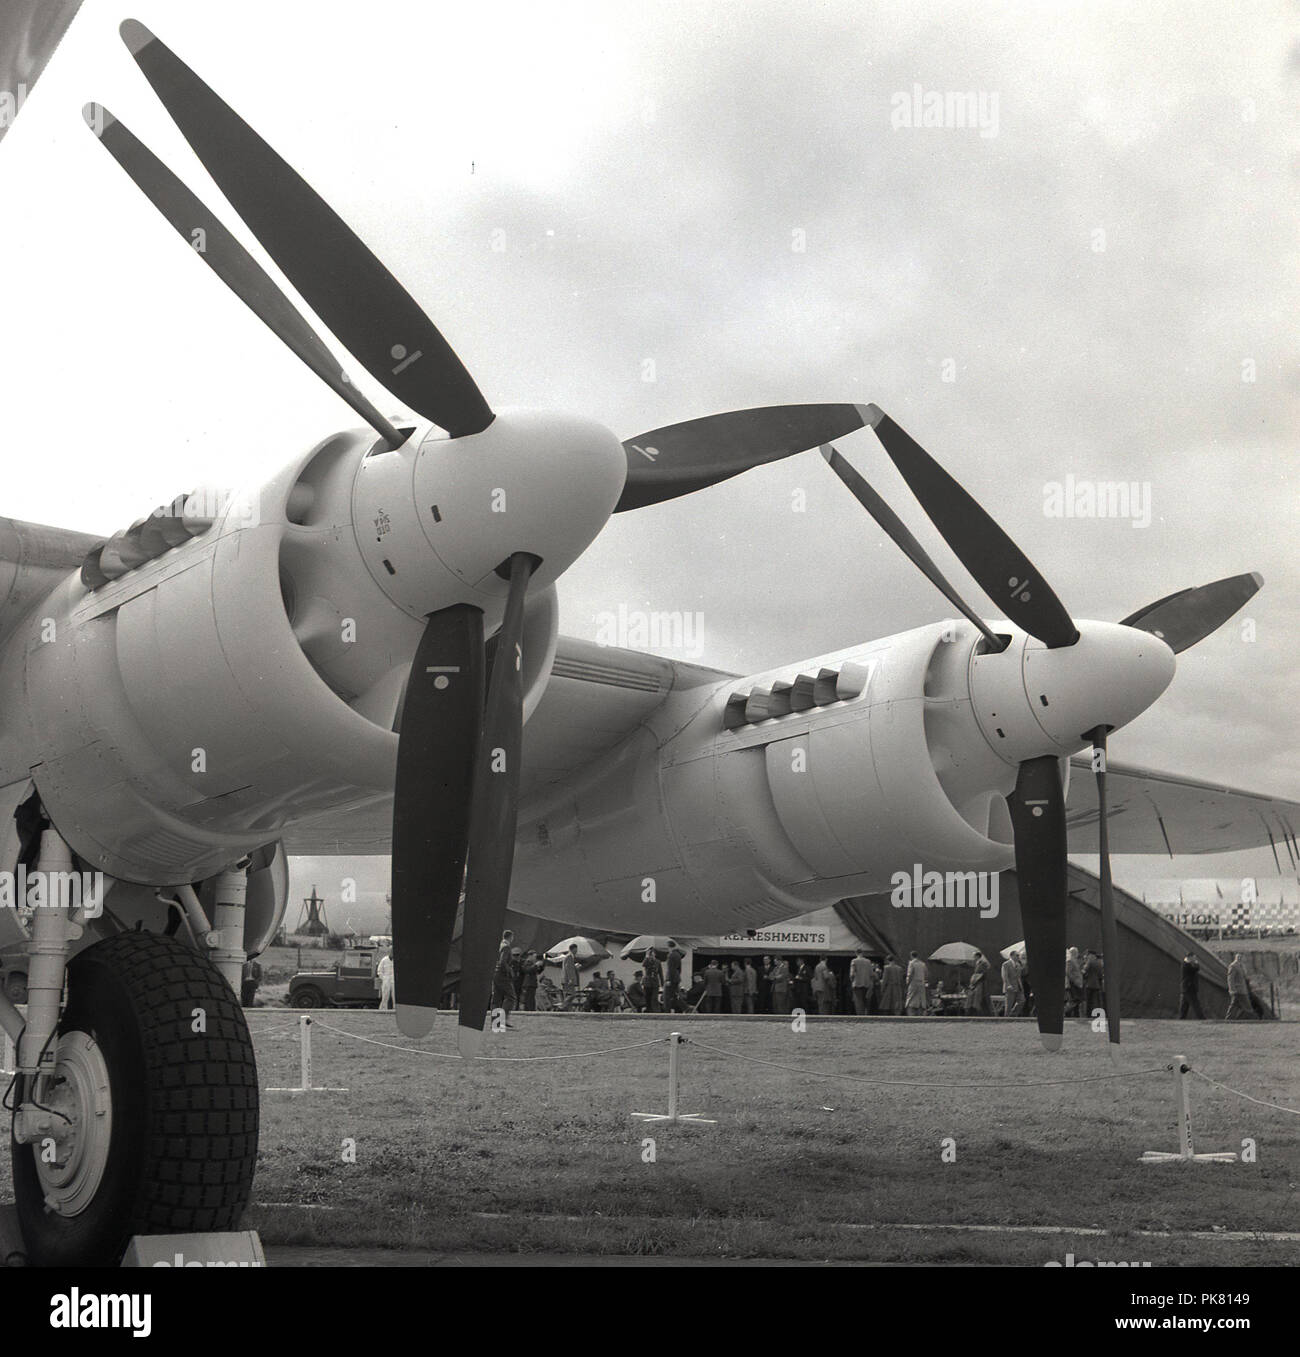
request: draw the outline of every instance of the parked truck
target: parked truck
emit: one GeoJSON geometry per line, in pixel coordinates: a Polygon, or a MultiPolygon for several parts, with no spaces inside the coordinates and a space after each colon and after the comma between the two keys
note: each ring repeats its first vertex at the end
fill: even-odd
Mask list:
{"type": "Polygon", "coordinates": [[[291,977],[287,1003],[292,1008],[347,1007],[377,1008],[381,989],[375,972],[383,951],[373,948],[352,948],[343,952],[337,962],[329,969],[300,971],[291,977]]]}

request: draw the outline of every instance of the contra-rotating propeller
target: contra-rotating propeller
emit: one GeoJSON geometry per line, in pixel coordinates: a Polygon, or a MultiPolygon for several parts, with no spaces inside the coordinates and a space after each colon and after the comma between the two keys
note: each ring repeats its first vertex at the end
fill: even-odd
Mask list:
{"type": "MultiPolygon", "coordinates": [[[[393,826],[393,925],[399,1026],[410,1035],[424,1035],[433,1024],[463,885],[465,912],[460,1018],[462,1049],[473,1051],[480,1039],[510,882],[518,803],[523,696],[522,641],[527,588],[539,559],[515,550],[497,568],[510,581],[491,674],[485,681],[485,613],[466,602],[430,614],[408,677],[400,720],[393,826]]],[[[320,319],[374,378],[410,408],[457,439],[483,434],[496,418],[469,371],[418,303],[322,198],[181,59],[139,22],[127,19],[119,30],[133,57],[208,172],[262,246],[320,319]]],[[[826,404],[735,411],[660,428],[623,444],[627,473],[617,512],[677,497],[862,428],[867,416],[861,406],[826,404]]],[[[352,383],[303,315],[211,210],[117,120],[94,105],[103,144],[178,233],[280,339],[396,449],[407,438],[352,383]]]]}
{"type": "MultiPolygon", "coordinates": [[[[868,420],[900,473],[953,552],[990,597],[998,599],[1007,618],[1053,651],[1065,651],[1081,639],[1078,629],[1041,574],[986,511],[904,431],[876,406],[867,406],[868,420]]],[[[1058,1049],[1063,1035],[1065,926],[1068,877],[1067,823],[1059,754],[1046,754],[1022,759],[1009,803],[1026,948],[1035,991],[1039,1032],[1047,1049],[1058,1049]]],[[[1212,633],[1251,597],[1263,583],[1259,574],[1246,574],[1175,593],[1132,614],[1120,623],[1155,634],[1177,654],[1212,633]]],[[[1113,1053],[1120,1040],[1120,955],[1108,840],[1106,788],[1106,739],[1111,727],[1103,724],[1077,734],[1092,743],[1099,807],[1100,897],[1108,1036],[1113,1053]]],[[[990,650],[1001,651],[1005,644],[967,604],[884,501],[832,446],[822,447],[823,457],[885,532],[959,610],[981,631],[990,650]]]]}

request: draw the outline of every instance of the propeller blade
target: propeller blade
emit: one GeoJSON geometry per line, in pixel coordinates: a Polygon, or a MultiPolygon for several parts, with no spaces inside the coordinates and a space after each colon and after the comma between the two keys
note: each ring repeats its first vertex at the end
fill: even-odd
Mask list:
{"type": "Polygon", "coordinates": [[[813,404],[755,408],[712,415],[655,429],[623,444],[629,462],[625,489],[613,512],[630,510],[688,494],[757,467],[831,442],[865,425],[865,407],[849,404],[813,404]]]}
{"type": "Polygon", "coordinates": [[[954,554],[1010,620],[1052,649],[1072,645],[1080,635],[1064,607],[1036,568],[978,502],[878,406],[867,406],[868,418],[884,448],[954,554]]]}
{"type": "Polygon", "coordinates": [[[377,380],[408,406],[457,437],[482,432],[494,416],[466,368],[421,308],[347,225],[285,161],[160,40],[138,21],[127,19],[119,28],[124,42],[195,153],[244,221],[316,314],[377,380]]]}
{"type": "Polygon", "coordinates": [[[1097,785],[1099,824],[1100,892],[1105,1005],[1109,1043],[1116,1048],[1120,1042],[1120,956],[1108,841],[1106,789],[1106,747],[1107,727],[1099,726],[1089,734],[1094,746],[1093,761],[1097,785]]]}
{"type": "Polygon", "coordinates": [[[392,449],[401,446],[405,438],[345,376],[340,365],[298,310],[291,304],[271,278],[209,208],[184,183],[102,105],[86,105],[87,122],[102,129],[99,139],[128,175],[193,250],[297,356],[381,435],[392,449]]]}
{"type": "Polygon", "coordinates": [[[470,833],[462,945],[462,971],[457,1045],[462,1055],[472,1057],[481,1047],[509,896],[517,823],[523,717],[522,635],[527,584],[539,561],[528,553],[515,553],[509,561],[510,587],[502,628],[498,634],[470,803],[470,833]]]}
{"type": "Polygon", "coordinates": [[[1203,586],[1183,590],[1152,603],[1123,619],[1121,624],[1146,630],[1163,640],[1177,654],[1189,648],[1215,631],[1255,595],[1263,583],[1262,575],[1253,572],[1219,580],[1203,586]]]}
{"type": "Polygon", "coordinates": [[[968,606],[906,527],[888,505],[860,474],[831,446],[822,446],[821,451],[824,458],[860,503],[904,553],[957,609],[980,630],[993,649],[999,651],[1005,648],[1005,644],[968,606]]]}
{"type": "Polygon", "coordinates": [[[397,1027],[406,1035],[419,1038],[431,1030],[441,992],[465,868],[469,830],[469,803],[483,710],[484,680],[483,612],[473,606],[456,605],[431,615],[414,657],[402,707],[393,809],[392,860],[392,916],[397,1027]]]}
{"type": "Polygon", "coordinates": [[[1008,800],[1014,835],[1016,870],[1028,964],[1035,997],[1040,1037],[1047,1051],[1060,1049],[1063,1032],[1068,869],[1065,806],[1059,762],[1053,755],[1026,760],[1020,766],[1015,788],[1008,800]]]}

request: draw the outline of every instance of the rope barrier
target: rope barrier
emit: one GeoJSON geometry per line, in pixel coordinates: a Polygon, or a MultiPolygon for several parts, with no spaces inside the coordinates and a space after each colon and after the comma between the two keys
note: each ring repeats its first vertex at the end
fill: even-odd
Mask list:
{"type": "Polygon", "coordinates": [[[582,1058],[647,1047],[666,1044],[668,1038],[659,1038],[648,1041],[588,1052],[535,1056],[497,1056],[479,1057],[484,1060],[503,1062],[531,1062],[582,1058]]]}
{"type": "Polygon", "coordinates": [[[1188,1072],[1217,1087],[1253,1103],[1278,1111],[1294,1115],[1300,1116],[1300,1110],[1260,1099],[1228,1086],[1193,1068],[1189,1068],[1188,1072]]]}
{"type": "MultiPolygon", "coordinates": [[[[837,1071],[825,1071],[756,1057],[674,1033],[668,1036],[587,1051],[530,1056],[487,1056],[478,1058],[499,1063],[531,1063],[589,1058],[667,1044],[669,1048],[669,1106],[667,1114],[636,1112],[631,1115],[646,1122],[703,1126],[716,1124],[695,1113],[681,1113],[678,1109],[678,1050],[686,1044],[735,1060],[805,1076],[870,1086],[920,1089],[989,1091],[1018,1088],[1071,1086],[1139,1077],[1174,1072],[1179,1103],[1180,1150],[1172,1154],[1147,1150],[1141,1162],[1156,1163],[1175,1161],[1236,1161],[1235,1151],[1196,1155],[1193,1149],[1190,1106],[1185,1076],[1190,1072],[1213,1086],[1258,1105],[1300,1117],[1300,1110],[1257,1098],[1193,1069],[1183,1055],[1164,1065],[1075,1077],[1039,1080],[1003,1080],[979,1083],[879,1079],[837,1071]]],[[[313,1025],[344,1038],[385,1049],[437,1059],[460,1061],[467,1059],[460,1054],[428,1050],[389,1042],[347,1031],[322,1020],[300,1016],[302,1076],[298,1087],[267,1090],[274,1092],[344,1092],[348,1090],[315,1088],[311,1082],[310,1030],[313,1025]]],[[[262,1036],[286,1035],[263,1031],[262,1036]]]]}
{"type": "MultiPolygon", "coordinates": [[[[530,1062],[578,1059],[665,1044],[668,1038],[657,1038],[651,1040],[592,1051],[535,1056],[485,1056],[478,1059],[503,1063],[510,1062],[530,1062]]],[[[319,1019],[313,1019],[314,1025],[331,1032],[361,1042],[385,1048],[428,1057],[460,1061],[464,1059],[459,1053],[447,1053],[408,1047],[363,1036],[337,1028],[319,1019]]]]}
{"type": "Polygon", "coordinates": [[[968,1089],[985,1090],[1018,1087],[1033,1087],[1087,1083],[1169,1072],[1174,1066],[1168,1064],[1157,1067],[1070,1079],[1030,1081],[1001,1081],[994,1083],[943,1083],[872,1079],[840,1072],[826,1072],[770,1061],[717,1047],[694,1039],[683,1037],[682,1042],[729,1057],[804,1075],[879,1086],[943,1089],[968,1089]]]}
{"type": "Polygon", "coordinates": [[[282,1027],[265,1027],[249,1025],[250,1034],[271,1039],[279,1039],[289,1035],[297,1035],[299,1027],[297,1022],[291,1022],[282,1027]]]}
{"type": "Polygon", "coordinates": [[[319,1019],[313,1019],[313,1024],[324,1030],[361,1042],[385,1048],[428,1057],[459,1061],[463,1058],[458,1053],[447,1053],[403,1046],[363,1036],[337,1028],[319,1019]]]}

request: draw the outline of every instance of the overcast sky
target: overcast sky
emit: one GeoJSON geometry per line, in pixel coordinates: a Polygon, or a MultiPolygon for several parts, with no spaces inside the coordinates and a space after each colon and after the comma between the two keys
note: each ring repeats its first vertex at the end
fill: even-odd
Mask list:
{"type": "MultiPolygon", "coordinates": [[[[877,400],[1004,523],[1076,616],[1115,620],[1170,591],[1253,569],[1267,584],[1240,619],[1181,657],[1175,684],[1157,706],[1110,741],[1113,758],[1300,798],[1297,746],[1297,170],[1298,12],[1288,5],[1160,4],[597,3],[227,2],[220,6],[88,1],[0,154],[0,255],[5,262],[0,384],[6,515],[110,533],[201,479],[238,480],[274,466],[355,418],[196,261],[79,121],[83,101],[101,99],[212,203],[225,206],[115,35],[128,13],[150,25],[301,170],[425,304],[494,405],[561,407],[597,417],[622,437],[714,411],[780,402],[877,400]],[[1151,521],[1049,517],[1048,486],[1070,478],[1149,487],[1151,521]],[[897,127],[917,90],[978,95],[984,127],[897,127]]],[[[562,629],[591,638],[605,609],[702,613],[705,662],[745,673],[940,619],[951,610],[873,526],[814,452],[674,503],[619,516],[561,584],[562,629]]],[[[868,431],[841,447],[982,606],[868,431]]],[[[1177,875],[1172,864],[1129,862],[1116,878],[1177,875]]],[[[1236,861],[1184,863],[1188,876],[1228,875],[1236,861]]],[[[1275,873],[1267,849],[1240,869],[1275,873]]]]}

